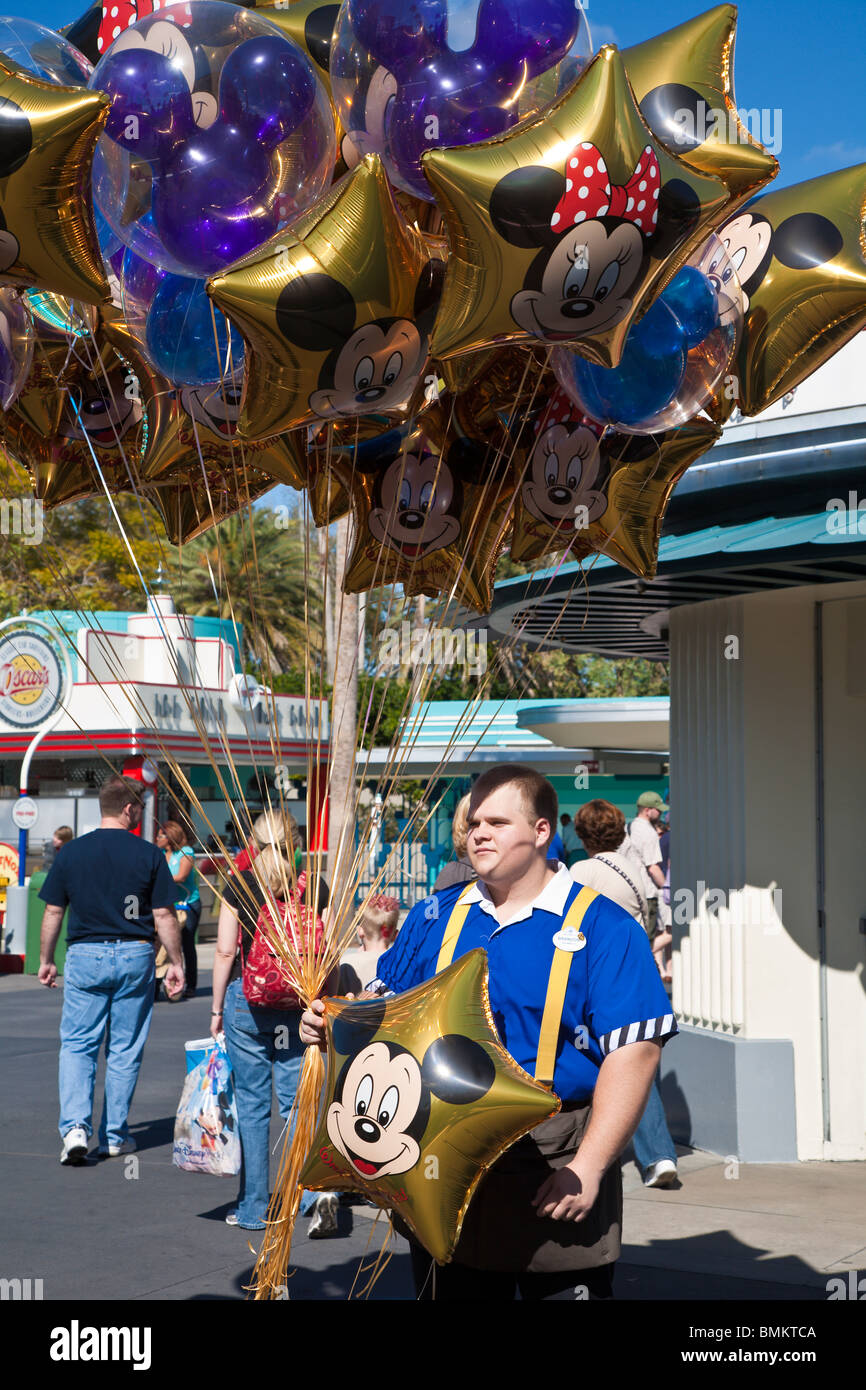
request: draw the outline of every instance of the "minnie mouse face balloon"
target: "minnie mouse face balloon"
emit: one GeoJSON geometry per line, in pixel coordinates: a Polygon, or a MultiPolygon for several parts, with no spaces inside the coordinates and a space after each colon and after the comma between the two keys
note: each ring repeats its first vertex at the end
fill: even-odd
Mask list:
{"type": "Polygon", "coordinates": [[[651,577],[655,571],[662,520],[672,492],[687,467],[719,437],[720,427],[700,419],[648,438],[625,435],[590,419],[559,389],[539,416],[519,478],[510,553],[515,561],[525,562],[554,551],[566,551],[576,560],[601,552],[641,577],[651,577]]]}
{"type": "Polygon", "coordinates": [[[329,101],[308,57],[293,42],[249,10],[209,0],[196,0],[196,4],[165,7],[119,31],[94,73],[90,84],[111,94],[111,113],[93,166],[96,205],[118,237],[144,259],[178,274],[204,276],[250,252],[315,200],[332,176],[336,137],[329,101]]]}
{"type": "Polygon", "coordinates": [[[423,156],[423,167],[443,211],[452,249],[432,345],[433,356],[445,357],[474,350],[486,342],[533,339],[551,344],[569,341],[588,358],[604,366],[616,365],[629,327],[717,220],[731,198],[721,181],[698,174],[655,141],[638,110],[617,51],[606,47],[567,94],[541,116],[504,138],[462,150],[434,150],[423,156]]]}

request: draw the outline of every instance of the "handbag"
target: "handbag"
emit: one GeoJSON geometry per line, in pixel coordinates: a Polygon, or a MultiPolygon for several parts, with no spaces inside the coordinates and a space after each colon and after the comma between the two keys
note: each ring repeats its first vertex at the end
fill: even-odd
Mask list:
{"type": "Polygon", "coordinates": [[[184,1170],[219,1176],[236,1176],[241,1170],[241,1146],[230,1059],[221,1041],[214,1043],[209,1039],[210,1047],[203,1060],[190,1070],[186,1077],[176,1115],[172,1160],[174,1165],[184,1170]]]}
{"type": "Polygon", "coordinates": [[[312,933],[316,952],[320,951],[324,927],[322,920],[302,903],[302,898],[306,883],[306,875],[302,873],[298,878],[297,890],[292,901],[280,904],[285,913],[283,922],[278,928],[267,903],[263,904],[258,917],[251,947],[245,958],[241,947],[243,994],[250,1005],[277,1009],[301,1011],[304,1006],[294,987],[290,976],[280,957],[270,944],[270,940],[286,927],[290,916],[295,918],[294,935],[299,938],[303,930],[307,946],[312,933]]]}

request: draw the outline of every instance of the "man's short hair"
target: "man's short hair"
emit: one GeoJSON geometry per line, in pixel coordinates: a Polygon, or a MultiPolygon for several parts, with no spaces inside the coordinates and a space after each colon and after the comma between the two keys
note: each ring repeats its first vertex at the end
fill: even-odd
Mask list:
{"type": "Polygon", "coordinates": [[[125,806],[132,804],[143,805],[142,784],[131,778],[117,775],[107,780],[99,790],[99,805],[102,816],[119,817],[125,806]]]}
{"type": "Polygon", "coordinates": [[[570,822],[571,818],[569,813],[562,813],[560,817],[560,822],[563,826],[570,822]]]}
{"type": "Polygon", "coordinates": [[[74,839],[74,832],[71,826],[66,825],[62,825],[53,832],[53,836],[60,841],[63,846],[74,839]]]}
{"type": "Polygon", "coordinates": [[[471,802],[473,806],[503,786],[511,784],[518,786],[528,818],[547,820],[551,827],[551,839],[556,829],[558,810],[558,799],[555,789],[547,779],[530,766],[521,764],[502,764],[489,769],[480,775],[471,788],[471,802]]]}

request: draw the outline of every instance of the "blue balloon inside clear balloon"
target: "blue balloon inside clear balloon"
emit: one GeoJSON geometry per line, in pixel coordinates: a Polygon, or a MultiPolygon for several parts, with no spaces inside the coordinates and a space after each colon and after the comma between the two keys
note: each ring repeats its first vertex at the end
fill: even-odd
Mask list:
{"type": "Polygon", "coordinates": [[[569,354],[567,360],[572,378],[573,390],[585,412],[597,421],[615,423],[627,427],[640,426],[665,409],[676,398],[685,377],[687,349],[685,335],[675,315],[661,298],[629,332],[620,364],[611,370],[599,367],[574,354],[569,354]]]}
{"type": "Polygon", "coordinates": [[[700,270],[692,266],[685,266],[666,289],[661,297],[664,302],[675,314],[685,335],[688,348],[699,346],[718,324],[719,312],[717,297],[711,283],[700,270]]]}
{"type": "Polygon", "coordinates": [[[166,274],[157,288],[147,314],[145,333],[146,349],[153,365],[174,383],[181,385],[203,385],[215,382],[232,373],[243,360],[243,343],[237,331],[233,332],[224,316],[214,308],[205,291],[204,281],[166,274]]]}

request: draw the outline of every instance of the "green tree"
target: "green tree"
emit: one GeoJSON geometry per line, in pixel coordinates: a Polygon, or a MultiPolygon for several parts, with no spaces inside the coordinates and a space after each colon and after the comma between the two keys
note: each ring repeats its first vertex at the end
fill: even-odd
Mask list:
{"type": "Polygon", "coordinates": [[[322,602],[314,571],[315,539],[311,544],[306,574],[302,522],[266,508],[256,508],[251,517],[244,513],[231,517],[181,548],[177,585],[172,588],[180,609],[192,615],[212,615],[242,623],[247,657],[265,681],[303,671],[307,649],[313,662],[320,661],[322,602]]]}

